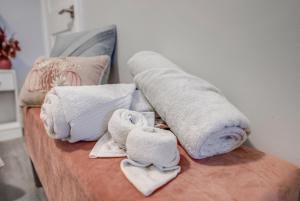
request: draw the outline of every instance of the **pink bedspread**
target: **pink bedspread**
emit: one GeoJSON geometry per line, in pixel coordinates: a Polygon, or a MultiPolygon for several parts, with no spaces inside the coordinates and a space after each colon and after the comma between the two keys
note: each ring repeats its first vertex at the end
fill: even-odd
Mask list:
{"type": "Polygon", "coordinates": [[[35,166],[49,201],[140,201],[142,200],[153,201],[229,201],[297,201],[300,187],[300,170],[295,166],[287,162],[251,148],[244,146],[228,154],[201,160],[194,160],[190,158],[182,148],[180,148],[181,158],[180,164],[182,168],[181,174],[167,185],[160,189],[151,196],[146,198],[131,185],[122,173],[120,169],[120,159],[116,158],[112,159],[89,159],[88,155],[95,142],[81,142],[73,144],[51,139],[46,134],[39,116],[40,108],[32,108],[24,111],[25,139],[27,150],[35,166]]]}

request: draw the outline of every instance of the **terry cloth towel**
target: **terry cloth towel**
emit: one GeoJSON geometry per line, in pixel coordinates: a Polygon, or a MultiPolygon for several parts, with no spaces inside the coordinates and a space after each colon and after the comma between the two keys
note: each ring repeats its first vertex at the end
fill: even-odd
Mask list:
{"type": "Polygon", "coordinates": [[[154,52],[143,51],[134,55],[128,62],[130,70],[138,87],[144,94],[156,111],[167,124],[177,137],[182,145],[191,156],[196,159],[200,159],[219,154],[228,152],[240,146],[246,139],[250,132],[249,121],[242,113],[227,100],[217,88],[206,81],[183,71],[176,65],[159,54],[154,52]],[[164,90],[160,90],[163,86],[164,90]]]}
{"type": "Polygon", "coordinates": [[[148,101],[145,97],[140,90],[136,90],[133,94],[132,103],[130,109],[131,110],[139,112],[146,112],[153,111],[153,109],[151,105],[150,105],[148,101]]]}
{"type": "Polygon", "coordinates": [[[121,170],[130,182],[141,192],[146,196],[150,196],[154,191],[174,178],[175,178],[180,171],[180,166],[178,166],[180,158],[178,150],[176,137],[169,131],[156,128],[146,127],[148,128],[134,128],[129,134],[126,143],[127,153],[128,159],[121,160],[121,170]]]}
{"type": "Polygon", "coordinates": [[[111,118],[108,123],[108,131],[111,135],[113,140],[118,144],[120,148],[125,148],[126,140],[129,133],[133,128],[138,127],[145,127],[150,126],[152,125],[148,125],[148,122],[144,115],[138,112],[133,111],[125,109],[121,109],[117,110],[113,113],[111,118]]]}
{"type": "Polygon", "coordinates": [[[89,155],[89,158],[96,158],[117,157],[125,157],[126,155],[125,144],[127,136],[131,129],[137,126],[149,126],[153,127],[155,118],[154,112],[149,112],[139,113],[123,109],[119,109],[113,113],[114,118],[112,117],[109,124],[109,130],[116,134],[115,140],[110,136],[112,135],[109,132],[105,133],[97,142],[94,146],[89,155]],[[120,141],[121,145],[114,141],[120,141]],[[140,116],[140,114],[144,115],[145,117],[140,116]]]}
{"type": "Polygon", "coordinates": [[[48,92],[43,103],[40,116],[44,124],[46,130],[49,136],[56,139],[68,140],[70,142],[76,142],[81,140],[88,141],[96,140],[106,132],[108,122],[113,112],[117,109],[130,107],[133,93],[135,89],[135,84],[107,84],[109,85],[85,86],[67,86],[55,87],[48,92]]]}
{"type": "Polygon", "coordinates": [[[121,148],[120,147],[112,138],[110,134],[107,131],[97,142],[94,146],[89,155],[89,158],[98,158],[117,157],[124,157],[126,156],[126,152],[125,149],[121,148]]]}

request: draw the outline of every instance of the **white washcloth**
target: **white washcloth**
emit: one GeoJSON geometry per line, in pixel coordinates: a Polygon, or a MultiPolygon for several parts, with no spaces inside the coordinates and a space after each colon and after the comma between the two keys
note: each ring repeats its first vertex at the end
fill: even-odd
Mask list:
{"type": "Polygon", "coordinates": [[[131,110],[139,112],[146,112],[153,111],[153,109],[149,102],[148,101],[145,97],[140,90],[136,90],[133,94],[132,103],[130,109],[131,110]]]}
{"type": "Polygon", "coordinates": [[[46,130],[49,136],[56,139],[68,140],[70,142],[76,142],[82,140],[89,141],[96,140],[106,132],[108,122],[113,112],[117,109],[130,107],[132,99],[132,95],[135,90],[135,84],[107,84],[109,85],[87,86],[61,86],[52,88],[47,94],[43,103],[40,116],[43,121],[46,130]]]}
{"type": "Polygon", "coordinates": [[[177,176],[180,171],[180,166],[178,166],[180,158],[179,152],[177,148],[177,141],[172,132],[156,128],[149,127],[145,128],[134,128],[129,134],[126,141],[127,155],[128,159],[123,160],[121,163],[121,170],[132,184],[141,192],[146,196],[150,195],[151,193],[177,176]]]}
{"type": "Polygon", "coordinates": [[[138,127],[146,127],[151,125],[148,125],[148,122],[144,115],[138,112],[133,111],[126,109],[120,109],[115,111],[114,111],[108,123],[108,130],[111,135],[113,140],[118,144],[120,148],[125,148],[126,140],[129,133],[133,128],[138,127]]]}
{"type": "Polygon", "coordinates": [[[166,184],[177,176],[180,171],[180,166],[176,169],[168,171],[161,171],[156,167],[152,165],[150,166],[145,167],[141,167],[134,165],[132,165],[132,161],[128,160],[129,159],[125,159],[123,160],[122,160],[120,165],[122,171],[128,180],[142,193],[146,196],[147,196],[151,195],[154,191],[166,184]]]}
{"type": "MultiPolygon", "coordinates": [[[[121,139],[119,140],[126,142],[125,138],[131,130],[133,128],[136,126],[130,121],[128,119],[133,117],[142,119],[143,125],[144,126],[149,126],[153,127],[154,126],[155,116],[154,112],[147,112],[139,113],[145,116],[145,118],[141,118],[139,114],[136,117],[137,112],[126,110],[122,111],[116,111],[115,112],[117,116],[114,120],[109,122],[115,122],[114,125],[111,125],[109,130],[113,130],[118,133],[119,132],[123,134],[121,139]],[[114,128],[117,126],[124,126],[121,128],[114,128]],[[146,119],[147,120],[147,124],[145,124],[144,120],[146,119]],[[124,113],[120,115],[120,112],[124,113]],[[125,119],[121,119],[121,116],[123,118],[125,119]]],[[[109,132],[107,132],[97,141],[89,155],[89,158],[95,158],[118,157],[124,157],[126,156],[126,152],[124,146],[125,145],[121,146],[119,144],[114,141],[109,132]]],[[[122,145],[126,143],[122,142],[122,145]]],[[[117,138],[121,138],[119,137],[117,136],[117,138]]]]}
{"type": "Polygon", "coordinates": [[[139,89],[143,92],[149,102],[178,138],[181,144],[193,158],[199,159],[228,152],[240,146],[247,138],[247,136],[250,132],[249,122],[247,118],[223,96],[218,89],[206,81],[185,72],[176,65],[159,54],[154,52],[145,51],[135,54],[128,62],[129,68],[139,89]]]}
{"type": "Polygon", "coordinates": [[[112,138],[110,134],[107,131],[97,142],[94,146],[89,155],[89,158],[98,158],[117,157],[125,157],[126,155],[126,153],[125,149],[121,148],[120,147],[112,138]]]}

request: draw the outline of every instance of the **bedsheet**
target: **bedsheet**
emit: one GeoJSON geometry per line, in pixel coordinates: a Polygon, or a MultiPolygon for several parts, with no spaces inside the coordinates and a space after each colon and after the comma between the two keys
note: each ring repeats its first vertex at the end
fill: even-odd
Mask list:
{"type": "Polygon", "coordinates": [[[88,154],[96,142],[80,142],[72,144],[65,142],[49,138],[46,133],[39,116],[40,112],[40,108],[30,108],[24,110],[24,135],[27,151],[35,167],[49,201],[140,201],[144,200],[151,201],[212,201],[216,200],[221,201],[297,201],[300,187],[300,172],[299,168],[287,162],[249,147],[243,146],[230,153],[201,160],[192,160],[183,149],[179,146],[181,158],[180,163],[182,171],[177,178],[157,191],[151,196],[146,198],[132,186],[122,173],[120,169],[120,158],[106,159],[89,159],[88,154]]]}

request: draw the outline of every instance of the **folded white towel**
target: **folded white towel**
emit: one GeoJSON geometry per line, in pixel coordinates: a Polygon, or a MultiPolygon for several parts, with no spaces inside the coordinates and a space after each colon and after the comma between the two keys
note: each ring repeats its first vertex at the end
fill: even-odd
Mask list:
{"type": "Polygon", "coordinates": [[[240,146],[246,140],[247,136],[250,132],[249,122],[247,118],[223,96],[217,88],[204,80],[186,73],[173,63],[157,53],[144,51],[136,54],[130,59],[128,63],[130,70],[134,77],[134,80],[138,87],[143,93],[157,112],[178,138],[181,144],[193,158],[199,159],[228,152],[240,146]],[[160,90],[163,86],[164,90],[160,90]]]}
{"type": "Polygon", "coordinates": [[[115,111],[114,111],[108,123],[108,130],[111,135],[113,140],[122,148],[125,148],[126,140],[129,133],[133,128],[138,127],[145,127],[149,126],[147,120],[144,115],[138,112],[133,111],[126,109],[120,109],[115,111]]]}
{"type": "Polygon", "coordinates": [[[172,132],[156,128],[149,127],[145,128],[134,128],[129,134],[126,141],[127,155],[128,159],[123,160],[121,163],[121,170],[132,184],[141,192],[146,196],[150,195],[151,193],[177,176],[180,171],[180,167],[178,164],[180,159],[179,152],[177,148],[177,141],[172,132]]]}
{"type": "Polygon", "coordinates": [[[135,90],[135,84],[112,84],[110,85],[86,86],[67,86],[55,87],[48,92],[43,103],[40,116],[44,123],[45,128],[50,137],[57,139],[67,140],[70,142],[74,142],[82,140],[90,141],[92,140],[96,140],[106,132],[108,122],[113,112],[117,109],[130,107],[132,99],[132,95],[135,90]]]}
{"type": "Polygon", "coordinates": [[[130,109],[131,110],[141,112],[146,112],[153,111],[153,109],[151,105],[150,105],[148,101],[145,97],[140,90],[136,90],[133,94],[132,103],[130,109]]]}
{"type": "Polygon", "coordinates": [[[127,135],[131,130],[133,128],[137,125],[141,126],[142,123],[144,127],[145,126],[149,126],[153,127],[155,118],[154,112],[144,112],[137,115],[136,116],[137,112],[126,110],[118,110],[113,113],[118,116],[113,119],[114,120],[110,120],[109,126],[109,130],[117,135],[116,138],[117,140],[121,141],[122,146],[121,146],[113,140],[110,133],[108,132],[101,137],[97,142],[93,148],[89,155],[90,158],[94,158],[117,157],[125,157],[126,155],[125,144],[127,135]],[[128,119],[135,119],[135,124],[128,119]],[[140,114],[144,115],[146,118],[141,117],[140,114]],[[145,124],[145,119],[147,120],[147,124],[145,124]],[[140,123],[136,122],[137,118],[140,123]],[[122,115],[119,114],[122,113],[122,115]]]}
{"type": "Polygon", "coordinates": [[[154,191],[166,184],[177,176],[180,171],[180,167],[176,169],[168,171],[162,171],[153,165],[145,167],[141,167],[134,165],[132,165],[132,161],[128,160],[129,159],[125,159],[123,160],[122,160],[120,165],[122,171],[128,180],[142,193],[146,196],[147,196],[151,195],[154,191]]]}
{"type": "Polygon", "coordinates": [[[107,131],[97,142],[94,146],[89,155],[89,158],[98,158],[117,157],[124,157],[126,156],[126,152],[125,149],[121,148],[120,147],[112,138],[110,134],[107,131]]]}

